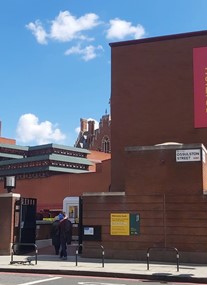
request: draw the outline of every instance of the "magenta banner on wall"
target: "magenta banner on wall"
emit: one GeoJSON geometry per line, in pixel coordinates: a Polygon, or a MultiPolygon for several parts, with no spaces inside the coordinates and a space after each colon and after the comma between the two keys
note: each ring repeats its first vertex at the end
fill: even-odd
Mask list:
{"type": "Polygon", "coordinates": [[[203,128],[207,127],[207,47],[201,47],[197,48],[193,48],[193,62],[194,82],[194,127],[197,128],[203,128]]]}

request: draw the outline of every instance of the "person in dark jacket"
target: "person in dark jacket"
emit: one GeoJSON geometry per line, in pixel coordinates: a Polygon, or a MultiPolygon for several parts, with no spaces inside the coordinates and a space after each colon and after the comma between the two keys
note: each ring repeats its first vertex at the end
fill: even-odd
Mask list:
{"type": "Polygon", "coordinates": [[[54,219],[54,221],[51,228],[51,232],[50,235],[51,233],[52,245],[54,246],[56,255],[59,255],[60,247],[60,237],[59,224],[60,220],[59,222],[59,216],[56,216],[54,219]]]}
{"type": "Polygon", "coordinates": [[[63,260],[67,260],[67,245],[71,244],[72,236],[72,225],[70,221],[67,216],[63,213],[64,214],[59,214],[59,218],[60,220],[59,224],[60,240],[60,244],[61,248],[60,253],[60,258],[63,260]]]}

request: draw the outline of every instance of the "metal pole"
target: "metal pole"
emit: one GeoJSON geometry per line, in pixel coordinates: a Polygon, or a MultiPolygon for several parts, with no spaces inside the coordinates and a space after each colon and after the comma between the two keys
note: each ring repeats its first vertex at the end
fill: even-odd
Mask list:
{"type": "Polygon", "coordinates": [[[102,250],[102,267],[104,267],[104,248],[105,247],[101,246],[102,250]]]}
{"type": "Polygon", "coordinates": [[[148,248],[147,255],[147,270],[149,270],[149,250],[148,248]]]}
{"type": "Polygon", "coordinates": [[[76,249],[76,267],[78,264],[78,251],[79,245],[76,249]]]}
{"type": "Polygon", "coordinates": [[[11,255],[11,259],[10,264],[13,264],[13,257],[14,249],[13,251],[14,244],[12,244],[11,255]]]}
{"type": "Polygon", "coordinates": [[[177,272],[179,272],[179,253],[177,253],[177,272]]]}
{"type": "Polygon", "coordinates": [[[34,244],[35,248],[35,264],[37,264],[37,259],[38,249],[36,244],[34,244]]]}

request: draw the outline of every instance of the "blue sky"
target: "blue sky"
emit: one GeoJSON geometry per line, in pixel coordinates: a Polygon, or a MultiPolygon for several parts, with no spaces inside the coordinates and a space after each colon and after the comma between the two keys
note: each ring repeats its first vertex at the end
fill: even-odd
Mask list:
{"type": "Polygon", "coordinates": [[[55,143],[73,146],[78,134],[77,130],[80,124],[80,118],[93,119],[98,122],[106,110],[110,112],[109,102],[111,85],[111,52],[109,43],[135,39],[198,31],[207,29],[207,0],[201,0],[63,0],[0,0],[0,32],[1,36],[0,53],[0,96],[1,100],[0,117],[2,124],[1,136],[16,139],[18,145],[35,145],[47,143],[55,143]]]}

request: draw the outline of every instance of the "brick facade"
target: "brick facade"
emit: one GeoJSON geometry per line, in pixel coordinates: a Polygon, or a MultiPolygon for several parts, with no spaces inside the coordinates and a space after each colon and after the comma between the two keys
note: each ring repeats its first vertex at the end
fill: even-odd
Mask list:
{"type": "Polygon", "coordinates": [[[5,144],[10,144],[15,145],[16,144],[16,140],[15,139],[11,139],[2,137],[0,137],[0,143],[5,144]]]}
{"type": "MultiPolygon", "coordinates": [[[[83,192],[87,192],[108,191],[110,185],[110,181],[111,171],[110,166],[111,162],[110,159],[106,160],[99,158],[99,160],[93,163],[97,166],[93,171],[89,173],[79,174],[62,174],[39,178],[29,178],[16,181],[16,187],[13,192],[21,194],[22,197],[29,198],[37,198],[37,210],[39,211],[45,209],[55,209],[62,210],[63,204],[63,198],[70,196],[81,196],[83,192]]],[[[3,181],[0,181],[0,193],[6,192],[3,181]]]]}
{"type": "MultiPolygon", "coordinates": [[[[124,42],[111,44],[112,50],[112,88],[111,105],[112,123],[111,128],[112,156],[111,173],[112,177],[111,192],[106,195],[97,193],[97,197],[92,196],[83,196],[84,214],[84,224],[101,225],[102,231],[102,243],[107,257],[146,260],[147,249],[151,247],[160,249],[151,259],[175,261],[175,253],[166,252],[167,247],[177,248],[180,253],[181,262],[190,262],[207,263],[207,230],[206,224],[207,216],[207,204],[206,159],[207,135],[206,128],[194,128],[194,84],[193,49],[197,47],[205,47],[207,42],[207,31],[201,32],[124,42]],[[140,233],[136,235],[111,235],[110,230],[111,224],[110,217],[112,213],[140,214],[140,233]],[[200,151],[201,155],[197,161],[176,162],[176,153],[179,149],[184,150],[191,149],[200,151]],[[96,222],[92,217],[96,216],[96,222]]],[[[86,254],[97,254],[86,250],[86,254]]]]}
{"type": "Polygon", "coordinates": [[[80,132],[76,141],[75,146],[76,147],[99,151],[107,153],[111,153],[111,118],[109,114],[105,114],[100,120],[98,129],[95,129],[95,121],[91,120],[87,121],[86,119],[80,119],[80,132]]]}
{"type": "Polygon", "coordinates": [[[125,190],[124,173],[125,169],[124,162],[124,149],[128,146],[140,146],[153,145],[166,142],[191,143],[203,143],[207,148],[207,133],[205,128],[194,128],[194,115],[193,64],[193,48],[198,47],[206,46],[207,32],[192,33],[170,36],[112,44],[112,91],[111,102],[112,124],[111,128],[112,138],[112,150],[113,154],[112,167],[112,191],[118,191],[125,190]]]}

